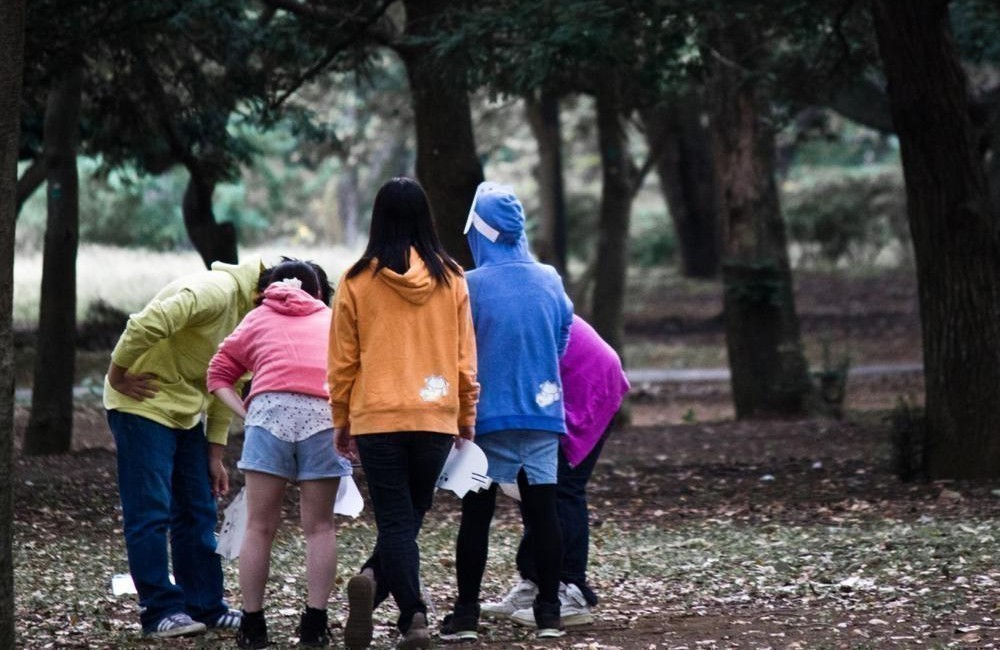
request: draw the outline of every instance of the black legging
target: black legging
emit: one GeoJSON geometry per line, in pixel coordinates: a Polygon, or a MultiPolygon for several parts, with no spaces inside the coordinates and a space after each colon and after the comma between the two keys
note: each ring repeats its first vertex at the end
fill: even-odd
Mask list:
{"type": "MultiPolygon", "coordinates": [[[[535,566],[539,568],[538,575],[539,601],[557,603],[561,569],[562,539],[556,504],[556,484],[529,485],[523,469],[518,475],[517,482],[520,493],[524,519],[529,522],[534,540],[534,554],[535,566]]],[[[458,603],[463,604],[479,603],[481,583],[487,561],[490,526],[496,505],[497,484],[493,484],[488,490],[467,493],[462,502],[462,517],[456,545],[456,570],[458,586],[458,603]]]]}

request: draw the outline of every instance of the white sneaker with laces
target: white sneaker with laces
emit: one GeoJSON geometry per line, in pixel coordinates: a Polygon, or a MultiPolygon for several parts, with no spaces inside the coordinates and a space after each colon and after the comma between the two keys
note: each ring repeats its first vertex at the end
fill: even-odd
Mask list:
{"type": "MultiPolygon", "coordinates": [[[[560,583],[559,593],[561,622],[564,627],[580,626],[591,623],[593,618],[590,608],[579,588],[574,584],[560,583]]],[[[531,605],[511,613],[510,618],[515,622],[526,627],[535,627],[534,613],[531,605]]]]}
{"type": "Polygon", "coordinates": [[[534,599],[538,592],[538,586],[530,580],[522,579],[501,601],[481,604],[481,615],[485,617],[500,618],[511,616],[514,612],[527,608],[530,615],[534,599]]]}

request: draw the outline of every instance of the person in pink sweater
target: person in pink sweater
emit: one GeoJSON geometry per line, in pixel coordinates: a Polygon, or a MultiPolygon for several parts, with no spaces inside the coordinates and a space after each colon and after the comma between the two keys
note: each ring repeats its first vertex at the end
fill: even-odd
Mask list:
{"type": "MultiPolygon", "coordinates": [[[[591,608],[599,601],[585,578],[589,555],[589,519],[586,488],[601,451],[612,421],[630,387],[619,356],[586,321],[574,314],[568,346],[559,364],[568,434],[561,438],[558,460],[557,509],[563,540],[563,550],[559,594],[562,624],[568,627],[592,622],[591,608]]],[[[521,579],[502,601],[482,605],[483,616],[498,618],[509,617],[515,622],[529,627],[535,624],[532,604],[537,590],[538,574],[533,558],[534,535],[525,519],[524,533],[515,559],[521,579]]]]}
{"type": "Polygon", "coordinates": [[[243,620],[236,639],[240,648],[265,648],[269,643],[263,609],[263,598],[274,537],[281,521],[282,501],[287,483],[299,483],[301,524],[306,538],[307,605],[299,627],[300,646],[325,647],[330,643],[326,607],[336,574],[336,533],[333,508],[341,477],[352,475],[352,465],[335,451],[326,386],[328,335],[332,311],[322,298],[329,298],[329,287],[322,269],[310,263],[287,259],[273,268],[260,284],[262,291],[259,306],[248,314],[232,334],[223,341],[208,368],[207,388],[246,421],[243,454],[237,466],[246,473],[248,523],[239,558],[239,582],[243,597],[243,620]],[[246,372],[252,373],[251,389],[244,400],[235,389],[246,372]]]}

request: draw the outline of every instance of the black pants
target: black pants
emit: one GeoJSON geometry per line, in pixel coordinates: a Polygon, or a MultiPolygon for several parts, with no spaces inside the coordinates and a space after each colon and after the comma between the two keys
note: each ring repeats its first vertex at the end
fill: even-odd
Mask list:
{"type": "MultiPolygon", "coordinates": [[[[563,543],[563,554],[561,574],[561,582],[578,586],[590,606],[597,605],[597,597],[587,583],[586,574],[589,557],[590,529],[586,489],[607,437],[607,432],[582,462],[575,467],[570,466],[560,446],[556,502],[563,543]]],[[[539,578],[535,560],[534,543],[534,530],[522,513],[525,528],[517,553],[516,562],[521,577],[537,583],[539,578]]]]}
{"type": "MultiPolygon", "coordinates": [[[[533,555],[538,572],[539,601],[557,604],[562,558],[562,537],[556,505],[556,484],[529,485],[525,474],[522,469],[517,478],[524,520],[530,523],[533,539],[533,555]]],[[[496,503],[497,485],[493,484],[488,490],[467,493],[462,502],[462,516],[456,548],[456,568],[458,587],[458,604],[471,604],[479,602],[481,584],[488,554],[489,534],[496,503]]]]}

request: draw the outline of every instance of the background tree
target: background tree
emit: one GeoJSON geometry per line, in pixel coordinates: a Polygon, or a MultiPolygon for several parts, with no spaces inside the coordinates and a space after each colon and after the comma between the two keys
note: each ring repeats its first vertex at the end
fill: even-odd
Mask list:
{"type": "Polygon", "coordinates": [[[737,418],[773,413],[795,414],[806,411],[812,387],[803,351],[795,307],[786,239],[775,179],[774,132],[766,87],[753,76],[760,62],[754,58],[764,37],[753,29],[755,16],[736,13],[709,31],[708,46],[712,49],[709,88],[715,156],[722,193],[724,316],[732,386],[737,418]]]}
{"type": "Polygon", "coordinates": [[[886,78],[894,126],[899,138],[906,181],[908,211],[916,258],[924,348],[927,468],[931,477],[973,478],[1000,475],[1000,423],[995,406],[1000,396],[1000,220],[995,209],[991,209],[988,183],[970,115],[965,79],[952,38],[946,0],[912,3],[901,0],[876,0],[871,7],[886,78]]]}
{"type": "Polygon", "coordinates": [[[13,571],[14,489],[13,445],[14,435],[14,353],[12,325],[14,243],[14,229],[16,216],[17,166],[19,143],[19,109],[23,63],[25,4],[22,0],[11,0],[0,3],[0,51],[5,53],[0,59],[0,647],[14,648],[15,642],[14,592],[13,571]]]}
{"type": "Polygon", "coordinates": [[[79,200],[77,152],[83,68],[79,57],[70,60],[50,90],[45,117],[43,154],[47,173],[47,210],[38,338],[44,344],[37,346],[30,420],[25,435],[24,452],[30,455],[62,453],[70,449],[72,434],[76,328],[76,260],[79,225],[79,200]]]}

